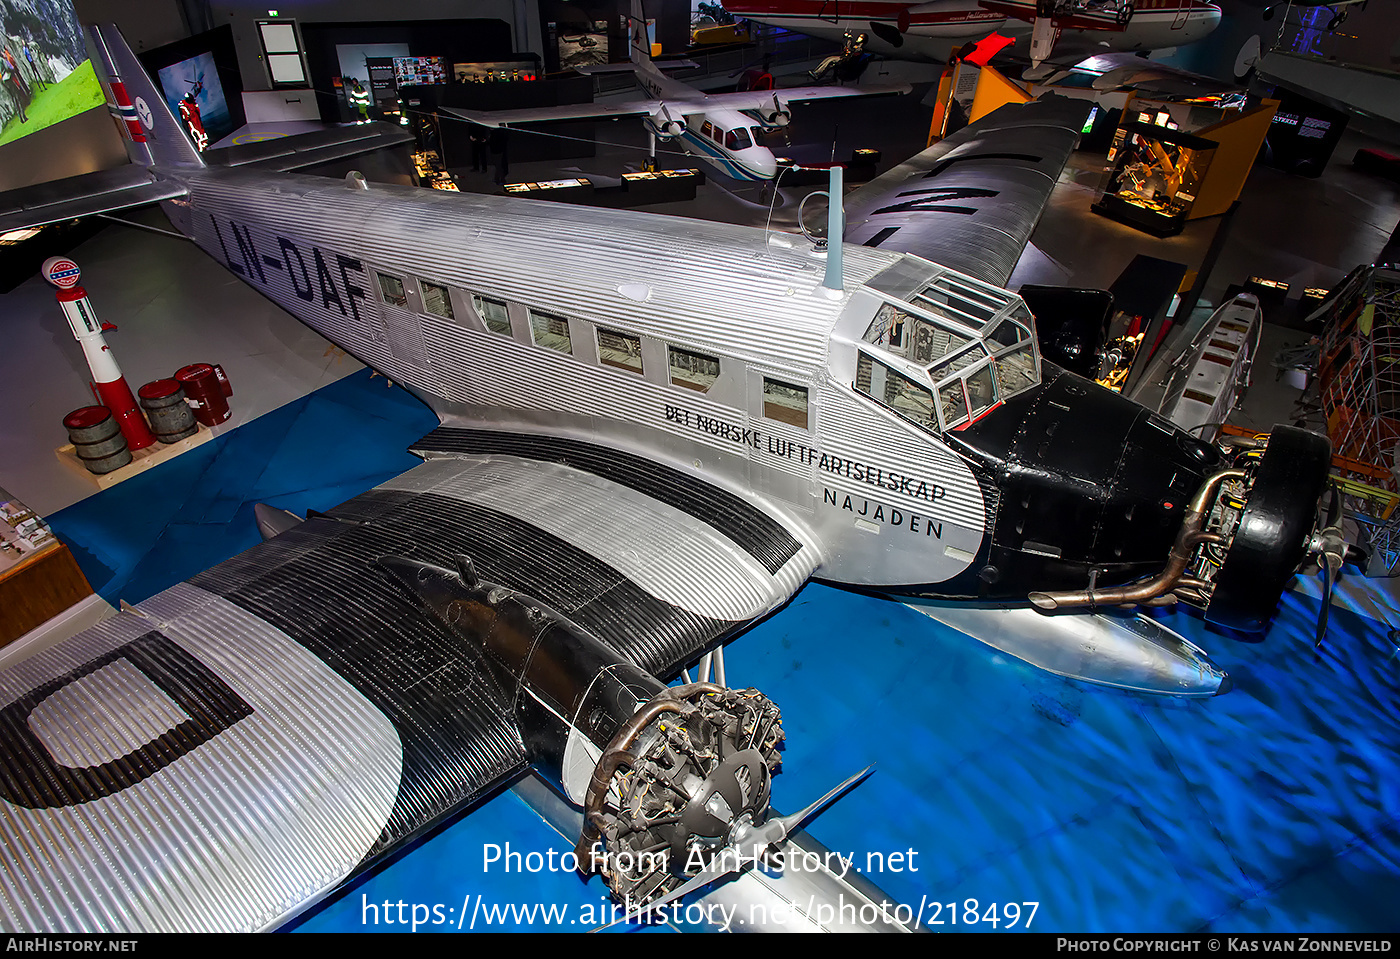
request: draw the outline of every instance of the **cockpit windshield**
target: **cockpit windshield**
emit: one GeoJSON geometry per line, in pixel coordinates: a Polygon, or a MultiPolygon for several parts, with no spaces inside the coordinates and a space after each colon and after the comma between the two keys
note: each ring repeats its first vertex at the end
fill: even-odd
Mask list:
{"type": "Polygon", "coordinates": [[[935,431],[951,429],[973,421],[999,403],[1040,383],[1040,369],[1032,316],[1019,297],[969,278],[946,272],[913,293],[899,299],[887,293],[862,339],[875,350],[858,354],[855,387],[918,425],[935,431]],[[903,363],[881,361],[880,352],[899,358],[903,363]]]}

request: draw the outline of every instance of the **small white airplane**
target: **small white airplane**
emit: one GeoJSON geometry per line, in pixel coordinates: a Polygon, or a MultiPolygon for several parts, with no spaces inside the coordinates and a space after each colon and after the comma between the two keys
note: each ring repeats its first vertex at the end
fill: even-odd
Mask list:
{"type": "MultiPolygon", "coordinates": [[[[270,539],[0,673],[0,928],[17,931],[254,930],[274,927],[531,768],[584,809],[575,862],[586,872],[598,850],[617,901],[664,903],[774,844],[860,777],[853,777],[792,818],[771,812],[769,782],[782,734],[769,699],[683,673],[787,601],[811,578],[936,607],[929,614],[1059,674],[1139,691],[1209,697],[1230,688],[1224,673],[1182,636],[1118,606],[1189,604],[1217,624],[1261,633],[1300,563],[1323,558],[1334,576],[1345,544],[1318,515],[1331,453],[1325,437],[1284,427],[1243,450],[1200,442],[1149,410],[1041,359],[1031,311],[1004,286],[1077,139],[1087,108],[1061,97],[998,110],[849,195],[845,229],[834,205],[824,252],[797,236],[717,222],[281,173],[380,136],[381,124],[277,141],[275,154],[234,167],[198,153],[115,27],[92,32],[132,165],[0,195],[0,232],[163,200],[172,224],[234,275],[425,401],[441,425],[413,445],[426,462],[324,514],[268,523],[270,539]]],[[[755,869],[722,889],[762,880],[755,869]]]]}
{"type": "Polygon", "coordinates": [[[867,34],[866,51],[897,59],[942,62],[963,45],[995,31],[1014,38],[1030,37],[1031,47],[1017,46],[1017,51],[1037,62],[1050,57],[1076,59],[1095,53],[1150,50],[1188,44],[1205,37],[1219,25],[1221,8],[1204,0],[936,0],[921,3],[904,0],[729,0],[725,8],[736,16],[839,42],[848,34],[867,34]]]}
{"type": "Polygon", "coordinates": [[[760,144],[762,133],[787,126],[791,119],[791,103],[823,99],[872,96],[909,93],[910,85],[869,86],[862,88],[815,86],[762,91],[708,94],[665,75],[651,59],[641,0],[633,0],[629,21],[631,68],[647,99],[608,104],[584,104],[490,112],[443,108],[439,111],[490,127],[513,127],[549,121],[601,118],[641,117],[649,130],[654,157],[656,139],[678,142],[689,153],[723,175],[741,181],[767,181],[777,176],[778,164],[773,152],[760,144]]]}

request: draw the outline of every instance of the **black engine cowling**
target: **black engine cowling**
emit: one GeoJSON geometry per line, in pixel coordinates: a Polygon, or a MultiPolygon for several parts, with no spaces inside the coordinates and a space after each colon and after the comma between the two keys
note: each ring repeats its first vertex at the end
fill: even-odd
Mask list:
{"type": "Polygon", "coordinates": [[[1328,438],[1302,429],[1281,426],[1274,429],[1253,478],[1248,496],[1235,522],[1231,542],[1217,573],[1206,616],[1211,623],[1250,633],[1262,631],[1276,608],[1279,597],[1304,557],[1317,520],[1319,502],[1326,488],[1331,455],[1328,438]]]}

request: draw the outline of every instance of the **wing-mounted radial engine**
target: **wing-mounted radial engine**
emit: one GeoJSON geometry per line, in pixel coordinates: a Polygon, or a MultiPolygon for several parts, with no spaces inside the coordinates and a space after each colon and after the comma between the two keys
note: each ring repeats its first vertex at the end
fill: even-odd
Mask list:
{"type": "Polygon", "coordinates": [[[703,871],[740,831],[763,823],[768,815],[772,776],[781,761],[777,749],[783,738],[779,708],[755,689],[731,690],[707,682],[665,689],[623,723],[597,765],[585,801],[585,825],[576,850],[579,862],[597,865],[616,900],[636,907],[657,901],[703,871]]]}
{"type": "Polygon", "coordinates": [[[479,578],[469,558],[458,556],[454,570],[392,555],[378,560],[383,570],[474,651],[498,701],[511,710],[537,770],[585,810],[584,826],[576,849],[580,872],[602,872],[614,897],[632,911],[680,896],[762,859],[773,846],[862,779],[862,772],[797,814],[778,818],[770,810],[771,781],[784,737],[779,708],[756,689],[737,690],[705,681],[669,688],[600,639],[529,596],[479,578]]]}

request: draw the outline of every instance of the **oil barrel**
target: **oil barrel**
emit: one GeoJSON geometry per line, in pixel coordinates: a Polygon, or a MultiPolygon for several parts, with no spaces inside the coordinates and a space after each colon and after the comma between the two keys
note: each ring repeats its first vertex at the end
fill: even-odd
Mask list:
{"type": "Polygon", "coordinates": [[[139,400],[154,433],[161,442],[168,445],[195,434],[198,428],[194,414],[185,401],[185,394],[179,382],[172,378],[153,381],[142,386],[138,392],[139,400]]]}
{"type": "Polygon", "coordinates": [[[116,421],[106,406],[88,406],[73,411],[66,415],[63,420],[76,454],[90,472],[99,475],[109,473],[131,462],[132,455],[116,421]]]}

